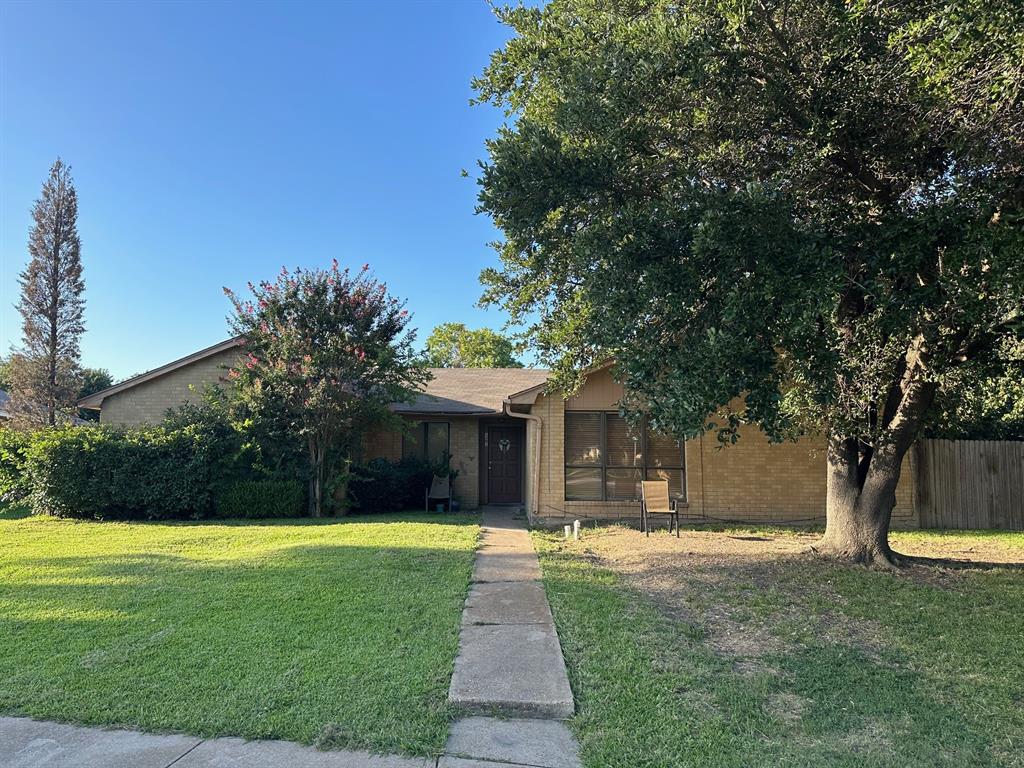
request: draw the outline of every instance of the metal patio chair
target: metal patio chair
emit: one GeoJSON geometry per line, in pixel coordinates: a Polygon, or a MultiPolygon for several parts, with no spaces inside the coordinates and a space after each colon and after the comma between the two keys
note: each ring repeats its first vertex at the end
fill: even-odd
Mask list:
{"type": "Polygon", "coordinates": [[[680,537],[678,508],[676,499],[670,499],[669,488],[669,482],[665,480],[641,481],[642,498],[641,505],[641,527],[648,537],[650,534],[650,515],[664,515],[669,517],[669,528],[670,532],[674,522],[676,537],[680,537]]]}
{"type": "Polygon", "coordinates": [[[425,511],[430,512],[430,502],[433,500],[443,500],[447,505],[448,511],[452,510],[451,478],[447,476],[434,476],[430,488],[425,491],[425,511]]]}

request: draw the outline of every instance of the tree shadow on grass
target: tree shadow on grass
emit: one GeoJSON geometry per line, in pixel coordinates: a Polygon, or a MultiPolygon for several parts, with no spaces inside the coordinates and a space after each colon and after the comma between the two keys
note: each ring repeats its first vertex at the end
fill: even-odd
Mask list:
{"type": "MultiPolygon", "coordinates": [[[[927,662],[955,649],[971,631],[963,626],[952,643],[932,636],[912,615],[899,619],[919,632],[897,647],[887,632],[876,638],[882,648],[858,647],[838,623],[820,629],[815,621],[775,627],[782,635],[751,662],[713,641],[714,627],[703,628],[705,601],[710,615],[731,612],[730,630],[761,638],[779,610],[785,611],[789,581],[772,588],[717,565],[688,567],[684,576],[700,580],[684,620],[665,612],[657,600],[571,552],[544,553],[545,579],[579,707],[575,723],[586,756],[596,764],[753,766],[948,766],[1001,764],[994,736],[1011,732],[1014,715],[1003,699],[1008,686],[996,679],[997,672],[978,665],[974,677],[961,679],[927,662]]],[[[797,614],[834,622],[833,607],[853,600],[848,584],[838,584],[814,601],[796,593],[797,614]]],[[[851,570],[846,576],[861,583],[859,603],[850,607],[855,616],[884,598],[873,590],[882,584],[879,574],[851,570]]],[[[896,586],[895,602],[910,601],[923,587],[885,579],[896,586]]],[[[817,574],[788,574],[793,585],[817,574]]],[[[955,612],[956,604],[945,604],[945,611],[955,612]]],[[[868,622],[882,619],[866,612],[868,622]]],[[[995,639],[984,633],[976,641],[995,639]]],[[[936,594],[934,600],[954,598],[936,594]]]]}
{"type": "Polygon", "coordinates": [[[31,509],[25,504],[14,502],[16,503],[0,503],[0,520],[14,520],[23,519],[31,516],[31,509]]]}
{"type": "Polygon", "coordinates": [[[193,733],[317,742],[325,729],[347,733],[346,746],[432,755],[443,747],[448,721],[446,692],[457,647],[460,616],[469,581],[473,551],[423,542],[408,548],[341,543],[286,544],[244,556],[202,558],[169,552],[20,557],[13,578],[0,587],[0,711],[51,719],[193,733]]]}
{"type": "Polygon", "coordinates": [[[1022,553],[1020,562],[1014,562],[990,561],[941,557],[930,557],[904,554],[893,552],[899,566],[918,566],[926,568],[957,570],[993,570],[997,569],[1024,572],[1024,553],[1022,553]]]}

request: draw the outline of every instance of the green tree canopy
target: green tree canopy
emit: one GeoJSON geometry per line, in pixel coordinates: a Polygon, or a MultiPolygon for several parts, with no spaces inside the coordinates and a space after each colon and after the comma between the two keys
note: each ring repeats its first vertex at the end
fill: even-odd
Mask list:
{"type": "MultiPolygon", "coordinates": [[[[103,368],[92,368],[86,367],[81,370],[81,383],[77,397],[80,399],[112,386],[114,382],[113,378],[108,370],[103,368]]],[[[79,409],[78,415],[82,420],[99,421],[99,410],[79,409]]]]}
{"type": "Polygon", "coordinates": [[[522,363],[514,356],[515,349],[511,340],[488,328],[470,329],[460,323],[445,323],[435,327],[427,339],[425,352],[428,365],[435,367],[456,367],[479,368],[522,367],[522,363]]]}
{"type": "Polygon", "coordinates": [[[537,352],[570,390],[588,365],[614,355],[631,412],[646,411],[655,427],[682,437],[713,428],[728,443],[741,423],[758,424],[775,440],[815,431],[828,434],[828,524],[821,550],[862,560],[891,562],[887,533],[902,460],[946,382],[999,366],[998,348],[1020,338],[1024,282],[1024,153],[1020,5],[1012,0],[952,0],[928,4],[853,0],[628,0],[555,0],[542,9],[518,7],[498,11],[516,33],[475,83],[481,99],[506,108],[511,120],[490,142],[481,178],[480,206],[504,232],[500,268],[484,271],[485,301],[505,306],[515,323],[539,316],[531,331],[537,352]]]}

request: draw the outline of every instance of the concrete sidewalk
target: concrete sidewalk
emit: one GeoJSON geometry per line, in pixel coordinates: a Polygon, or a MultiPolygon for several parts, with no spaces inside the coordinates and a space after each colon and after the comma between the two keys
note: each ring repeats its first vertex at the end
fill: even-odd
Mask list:
{"type": "Polygon", "coordinates": [[[481,546],[476,557],[472,586],[464,609],[459,651],[449,691],[449,702],[474,715],[454,723],[439,768],[478,768],[527,766],[541,768],[579,768],[578,745],[561,719],[574,714],[574,702],[550,608],[541,583],[539,562],[525,524],[508,510],[493,509],[483,513],[481,546]]]}
{"type": "Polygon", "coordinates": [[[329,768],[434,768],[436,760],[374,755],[356,751],[320,751],[314,748],[284,741],[247,741],[236,738],[203,739],[184,735],[159,735],[131,731],[83,727],[11,717],[0,717],[0,768],[329,768]]]}

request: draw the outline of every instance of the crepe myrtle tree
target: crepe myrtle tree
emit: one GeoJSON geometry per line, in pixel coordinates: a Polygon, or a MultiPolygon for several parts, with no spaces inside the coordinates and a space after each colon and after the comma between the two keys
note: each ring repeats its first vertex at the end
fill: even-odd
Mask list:
{"type": "Polygon", "coordinates": [[[402,302],[388,294],[385,284],[372,277],[367,264],[354,274],[334,261],[329,269],[282,271],[273,282],[248,283],[249,296],[244,298],[224,288],[235,310],[229,320],[233,332],[245,340],[239,363],[228,373],[237,394],[255,411],[271,419],[307,448],[309,464],[309,509],[312,516],[322,516],[328,471],[350,458],[367,428],[394,420],[388,404],[411,399],[428,377],[413,349],[414,332],[408,328],[410,317],[402,302]]]}
{"type": "Polygon", "coordinates": [[[712,429],[725,444],[736,440],[741,424],[758,424],[775,441],[815,432],[827,436],[827,527],[817,549],[837,557],[893,565],[887,534],[903,459],[947,378],[999,375],[1000,349],[1020,339],[1024,295],[1024,67],[1024,29],[1015,0],[908,3],[860,0],[699,0],[669,1],[555,0],[544,7],[497,10],[514,34],[475,83],[479,100],[505,108],[509,121],[487,145],[489,160],[481,164],[479,205],[501,228],[500,267],[483,272],[484,300],[507,308],[513,322],[532,322],[533,345],[570,392],[587,366],[612,356],[627,392],[626,413],[646,411],[654,427],[683,438],[712,429]]]}

